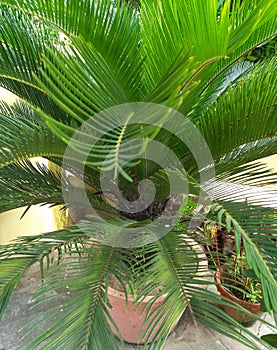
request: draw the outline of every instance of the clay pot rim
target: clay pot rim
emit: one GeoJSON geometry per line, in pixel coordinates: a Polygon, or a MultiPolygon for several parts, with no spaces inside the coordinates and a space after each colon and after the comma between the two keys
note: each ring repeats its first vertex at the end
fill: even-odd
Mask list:
{"type": "MultiPolygon", "coordinates": [[[[112,295],[119,298],[125,299],[125,293],[124,291],[120,291],[109,286],[108,289],[108,294],[112,295]]],[[[145,303],[153,299],[156,296],[148,295],[144,297],[142,302],[145,303]]],[[[134,296],[131,294],[127,294],[128,298],[126,299],[131,302],[132,302],[135,300],[136,296],[134,296]]],[[[166,297],[167,293],[164,294],[157,298],[157,301],[162,300],[166,297]]]]}
{"type": "Polygon", "coordinates": [[[244,305],[250,307],[260,307],[261,303],[254,303],[243,300],[237,297],[232,294],[225,288],[224,287],[221,282],[222,268],[219,268],[215,273],[215,277],[214,277],[216,284],[217,282],[216,286],[218,290],[220,293],[221,294],[220,290],[222,290],[224,294],[228,296],[232,301],[236,301],[237,302],[241,305],[243,306],[244,305]]]}

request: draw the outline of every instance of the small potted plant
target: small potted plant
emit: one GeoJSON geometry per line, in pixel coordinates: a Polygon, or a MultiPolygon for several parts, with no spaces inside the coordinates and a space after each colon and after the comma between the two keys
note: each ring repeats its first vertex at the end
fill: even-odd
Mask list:
{"type": "MultiPolygon", "coordinates": [[[[232,254],[231,257],[226,260],[223,266],[216,271],[215,278],[217,285],[217,289],[224,298],[227,298],[233,302],[241,306],[253,314],[258,316],[262,314],[261,307],[262,293],[260,280],[255,275],[253,270],[247,268],[247,263],[245,253],[240,254],[232,254]]],[[[221,308],[236,320],[245,326],[249,326],[253,324],[255,318],[229,305],[222,305],[221,308]]]]}

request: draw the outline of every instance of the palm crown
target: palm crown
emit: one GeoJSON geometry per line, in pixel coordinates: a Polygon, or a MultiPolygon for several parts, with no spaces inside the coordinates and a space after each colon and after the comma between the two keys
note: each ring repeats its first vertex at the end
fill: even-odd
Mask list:
{"type": "MultiPolygon", "coordinates": [[[[153,348],[162,346],[176,317],[187,305],[199,321],[229,335],[250,346],[259,340],[253,335],[251,340],[221,320],[222,311],[209,301],[221,303],[219,297],[201,286],[202,281],[191,282],[182,231],[190,235],[206,214],[234,232],[237,252],[243,243],[249,266],[261,280],[264,310],[273,310],[276,319],[276,244],[272,238],[276,229],[276,214],[273,208],[263,206],[263,195],[255,198],[255,205],[245,201],[245,193],[223,193],[221,184],[227,182],[264,185],[276,182],[276,176],[257,161],[261,158],[276,153],[276,78],[272,73],[276,65],[276,57],[271,57],[256,65],[241,61],[246,54],[276,35],[276,6],[273,0],[245,1],[168,0],[140,1],[140,5],[133,7],[127,2],[107,0],[74,1],[1,0],[0,84],[20,97],[20,101],[11,106],[2,101],[0,107],[1,128],[0,151],[1,157],[0,212],[37,204],[62,205],[68,208],[74,220],[70,227],[42,235],[25,237],[1,248],[0,297],[2,314],[14,288],[27,268],[36,261],[47,262],[55,249],[61,257],[60,273],[70,270],[70,279],[58,278],[53,272],[40,290],[38,296],[51,289],[70,287],[75,297],[68,302],[66,312],[46,330],[30,341],[30,346],[36,347],[50,332],[53,336],[47,348],[55,349],[62,344],[67,349],[113,349],[118,347],[107,322],[110,317],[106,289],[111,274],[130,289],[148,285],[138,293],[138,300],[149,294],[163,281],[167,281],[160,293],[169,293],[150,326],[159,329],[153,348]],[[29,163],[28,158],[43,156],[63,170],[54,171],[29,163]],[[141,254],[150,257],[149,270],[133,263],[141,254]],[[164,328],[156,326],[163,314],[169,315],[164,328]],[[77,209],[88,214],[81,218],[76,215],[77,209]],[[72,184],[72,179],[80,179],[78,187],[72,184]],[[160,233],[162,226],[168,229],[160,233]],[[139,281],[137,274],[144,275],[139,281]]],[[[230,319],[232,324],[244,329],[230,319]]]]}

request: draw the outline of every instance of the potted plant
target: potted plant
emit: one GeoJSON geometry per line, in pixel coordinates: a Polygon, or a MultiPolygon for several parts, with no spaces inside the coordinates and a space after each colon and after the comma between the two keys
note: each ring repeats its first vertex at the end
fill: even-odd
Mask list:
{"type": "Polygon", "coordinates": [[[262,295],[261,282],[256,276],[253,270],[248,268],[246,255],[241,241],[236,245],[234,232],[227,229],[225,225],[219,224],[215,221],[205,220],[198,233],[204,235],[206,238],[205,252],[210,256],[210,265],[216,269],[215,274],[216,288],[224,300],[230,300],[233,304],[233,306],[229,304],[221,305],[221,309],[237,321],[245,326],[250,326],[258,319],[252,314],[260,316],[262,314],[261,307],[262,295]],[[249,312],[249,315],[236,308],[237,304],[249,312]],[[240,251],[237,253],[238,246],[240,246],[240,251]]]}
{"type": "MultiPolygon", "coordinates": [[[[247,269],[247,264],[245,254],[239,255],[233,254],[229,260],[225,262],[223,266],[219,269],[217,271],[215,275],[215,279],[217,283],[217,289],[223,297],[232,300],[237,305],[241,306],[251,313],[258,316],[262,314],[261,307],[262,295],[261,284],[260,280],[256,278],[252,270],[247,269]]],[[[248,315],[228,305],[221,305],[222,309],[236,320],[246,326],[251,326],[256,320],[256,318],[248,314],[248,315]]]]}
{"type": "MultiPolygon", "coordinates": [[[[108,296],[111,306],[110,313],[117,325],[124,340],[129,343],[140,344],[153,341],[157,330],[152,330],[151,338],[147,338],[147,333],[151,331],[151,321],[155,316],[155,314],[161,303],[168,297],[164,292],[166,281],[162,280],[152,295],[145,296],[145,289],[147,289],[151,281],[145,281],[143,277],[145,267],[155,269],[154,261],[152,265],[150,256],[143,250],[137,251],[137,255],[132,267],[135,278],[139,281],[144,281],[144,285],[140,282],[140,287],[136,288],[136,284],[132,284],[132,288],[125,290],[128,294],[128,305],[126,309],[126,299],[124,289],[119,283],[117,279],[112,276],[108,289],[108,296]],[[144,327],[148,332],[142,337],[144,327]],[[150,314],[148,314],[150,306],[152,310],[150,314]]],[[[184,248],[188,251],[182,263],[187,266],[191,266],[192,269],[187,271],[191,279],[196,279],[204,283],[207,273],[207,259],[201,247],[194,241],[190,238],[184,235],[184,248]],[[198,256],[198,261],[195,265],[193,256],[198,256]]],[[[169,313],[162,316],[159,322],[161,326],[171,317],[169,313]]],[[[171,327],[171,331],[176,326],[183,312],[181,312],[171,327]]],[[[119,331],[110,323],[114,334],[117,335],[119,331]]]]}
{"type": "Polygon", "coordinates": [[[57,0],[53,2],[0,0],[1,25],[0,42],[0,85],[16,94],[20,100],[14,105],[0,104],[1,135],[0,212],[36,205],[62,205],[72,217],[71,224],[61,229],[36,236],[24,237],[0,248],[0,302],[2,314],[14,289],[28,267],[39,261],[43,283],[36,296],[43,301],[49,297],[48,292],[54,290],[57,298],[70,294],[69,300],[40,315],[41,319],[51,320],[45,328],[35,319],[32,328],[41,330],[38,336],[30,336],[27,346],[34,349],[45,341],[47,349],[119,349],[114,330],[125,347],[120,330],[112,315],[111,298],[108,293],[112,275],[121,284],[127,306],[129,293],[133,295],[135,309],[146,299],[147,305],[141,337],[147,347],[160,349],[183,311],[188,307],[195,321],[219,330],[248,346],[255,347],[256,336],[230,318],[230,325],[222,322],[223,311],[215,305],[222,304],[221,298],[206,288],[206,282],[197,269],[206,258],[197,254],[191,256],[186,243],[187,235],[205,246],[205,237],[195,237],[194,233],[207,214],[234,232],[236,245],[242,240],[248,265],[261,281],[265,310],[277,313],[275,300],[276,288],[275,270],[271,263],[277,254],[267,227],[274,235],[277,216],[272,207],[266,206],[263,195],[245,203],[245,191],[227,191],[227,185],[241,183],[264,185],[277,181],[275,176],[259,163],[259,159],[275,153],[276,141],[275,79],[272,72],[276,67],[276,58],[269,56],[265,61],[245,66],[241,61],[251,51],[276,35],[275,21],[276,9],[273,0],[248,1],[186,0],[141,1],[133,8],[129,2],[112,0],[57,0]],[[51,170],[39,164],[34,165],[27,159],[41,155],[61,170],[51,170]],[[162,302],[155,309],[152,303],[165,295],[162,302]],[[52,261],[55,266],[45,274],[52,261]]]}

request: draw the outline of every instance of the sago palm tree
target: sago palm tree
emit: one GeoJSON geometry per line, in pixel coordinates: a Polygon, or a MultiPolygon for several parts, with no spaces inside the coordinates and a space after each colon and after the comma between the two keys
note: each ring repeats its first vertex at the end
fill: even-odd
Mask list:
{"type": "MultiPolygon", "coordinates": [[[[218,304],[226,302],[205,286],[210,283],[199,278],[191,279],[192,263],[199,263],[196,257],[188,257],[184,234],[200,242],[209,238],[196,232],[206,216],[234,234],[237,253],[243,245],[249,267],[262,282],[263,309],[277,315],[276,290],[276,202],[266,205],[263,193],[245,192],[237,185],[260,186],[276,183],[276,174],[269,172],[259,159],[276,153],[276,56],[254,64],[244,61],[244,57],[255,48],[272,39],[276,34],[276,4],[274,0],[219,1],[215,0],[143,0],[135,6],[128,2],[112,0],[0,0],[0,85],[18,96],[18,102],[10,106],[2,101],[0,107],[1,128],[0,135],[1,172],[0,183],[0,212],[36,205],[62,205],[72,217],[71,224],[60,230],[35,236],[23,237],[0,248],[0,306],[2,315],[14,289],[29,266],[39,261],[44,282],[36,297],[45,300],[47,291],[56,290],[58,297],[70,292],[72,296],[60,313],[60,306],[41,314],[42,322],[53,317],[45,329],[36,319],[31,328],[41,328],[40,335],[31,337],[26,347],[36,349],[42,341],[45,349],[116,349],[120,347],[110,328],[111,319],[107,288],[112,274],[127,293],[135,294],[138,302],[160,286],[154,298],[168,294],[153,317],[149,308],[146,337],[151,338],[152,331],[157,330],[155,342],[144,346],[150,349],[161,349],[173,323],[187,306],[196,321],[221,332],[252,348],[258,348],[262,340],[223,313],[218,304]],[[38,156],[46,158],[55,168],[48,168],[31,163],[29,159],[38,156]],[[55,265],[44,278],[43,274],[53,258],[55,265]],[[226,191],[231,182],[232,190],[226,191]]],[[[272,189],[272,199],[277,192],[272,189]]]]}

